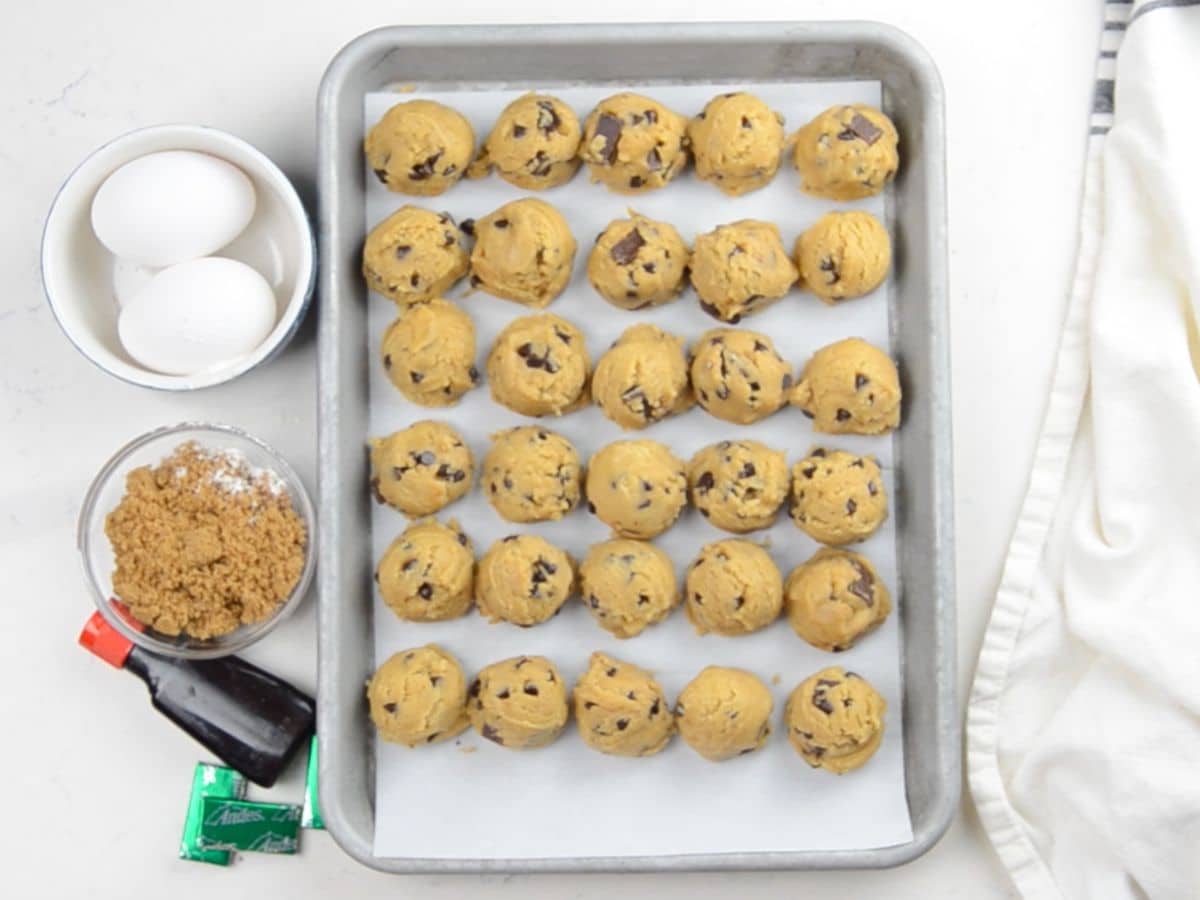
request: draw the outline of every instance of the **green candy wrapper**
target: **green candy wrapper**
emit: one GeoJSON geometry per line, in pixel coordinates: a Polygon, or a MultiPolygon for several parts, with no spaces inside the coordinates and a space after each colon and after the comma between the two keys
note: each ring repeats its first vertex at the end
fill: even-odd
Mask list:
{"type": "Polygon", "coordinates": [[[203,815],[202,806],[205,799],[241,799],[246,793],[246,778],[233,769],[198,762],[194,771],[189,802],[179,853],[181,859],[204,862],[227,867],[231,860],[231,853],[226,849],[213,849],[202,846],[199,839],[203,815]]]}
{"type": "Polygon", "coordinates": [[[315,734],[311,740],[307,767],[305,796],[301,821],[301,826],[305,828],[323,830],[325,826],[320,811],[318,789],[318,746],[317,737],[315,734]]]}
{"type": "Polygon", "coordinates": [[[201,802],[201,817],[198,843],[202,849],[224,851],[237,850],[275,854],[294,854],[297,850],[302,807],[296,805],[258,802],[205,796],[201,802]]]}

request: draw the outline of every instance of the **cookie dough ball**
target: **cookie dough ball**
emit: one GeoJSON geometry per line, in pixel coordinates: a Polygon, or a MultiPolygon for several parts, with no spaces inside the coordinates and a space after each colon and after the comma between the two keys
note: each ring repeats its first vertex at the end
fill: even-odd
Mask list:
{"type": "Polygon", "coordinates": [[[783,117],[755,95],[745,92],[723,94],[711,100],[700,114],[689,123],[688,134],[698,178],[713,184],[730,196],[738,196],[760,188],[769,183],[779,168],[785,141],[783,117]]]}
{"type": "Polygon", "coordinates": [[[469,270],[469,255],[462,243],[462,234],[451,216],[411,206],[404,206],[373,228],[365,242],[363,256],[363,274],[370,289],[391,299],[402,306],[420,303],[442,296],[469,270]]]}
{"type": "Polygon", "coordinates": [[[884,622],[891,610],[890,594],[871,563],[862,555],[847,550],[824,548],[789,574],[784,589],[788,620],[797,635],[818,649],[839,652],[849,649],[863,636],[884,622]]]}
{"type": "Polygon", "coordinates": [[[785,707],[785,719],[789,741],[798,754],[811,766],[841,775],[860,767],[872,757],[882,743],[886,702],[868,682],[856,673],[844,671],[841,667],[830,667],[816,673],[801,683],[790,695],[785,707]]]}
{"type": "Polygon", "coordinates": [[[603,448],[592,457],[587,471],[586,492],[590,511],[611,528],[616,536],[646,540],[663,533],[677,520],[686,502],[686,481],[684,465],[665,445],[651,440],[617,441],[603,448]]]}
{"type": "Polygon", "coordinates": [[[474,462],[472,453],[460,434],[449,425],[424,419],[383,439],[373,439],[369,442],[372,472],[371,484],[377,500],[388,504],[410,517],[430,515],[463,496],[470,490],[473,478],[474,462]]]}
{"type": "Polygon", "coordinates": [[[508,203],[481,219],[474,225],[475,243],[470,256],[472,284],[495,296],[536,308],[544,308],[563,292],[570,279],[577,246],[565,219],[553,206],[535,198],[523,198],[508,203]]]}
{"type": "Polygon", "coordinates": [[[774,702],[771,692],[758,677],[742,669],[708,666],[686,686],[677,699],[675,714],[680,735],[687,745],[709,761],[718,762],[751,753],[762,748],[769,739],[774,702]]]}
{"type": "Polygon", "coordinates": [[[529,416],[559,415],[587,404],[586,390],[591,364],[583,334],[568,321],[552,314],[540,314],[518,318],[505,327],[497,337],[487,361],[487,374],[492,397],[498,403],[518,413],[529,416]]]}
{"type": "Polygon", "coordinates": [[[500,516],[508,521],[518,523],[558,520],[575,508],[581,496],[582,468],[577,451],[566,438],[549,430],[531,426],[522,426],[499,432],[492,436],[492,446],[483,462],[482,485],[489,502],[500,516]]]}
{"type": "Polygon", "coordinates": [[[564,184],[572,178],[580,165],[578,153],[582,132],[579,121],[573,110],[554,96],[527,93],[512,102],[503,110],[470,170],[469,177],[481,177],[494,168],[502,179],[520,188],[531,190],[541,190],[564,184]]]}
{"type": "Polygon", "coordinates": [[[887,230],[877,218],[865,211],[827,213],[798,238],[795,245],[795,255],[803,284],[821,300],[831,305],[840,301],[861,297],[875,290],[886,278],[891,263],[891,245],[887,230]]]}
{"type": "Polygon", "coordinates": [[[793,503],[790,514],[798,528],[820,543],[837,546],[865,540],[877,531],[887,516],[887,498],[880,469],[874,457],[855,455],[845,451],[817,448],[793,467],[793,503]]]}
{"type": "Polygon", "coordinates": [[[409,401],[425,407],[443,407],[453,405],[478,382],[479,374],[474,362],[476,349],[475,328],[469,315],[451,302],[442,298],[402,309],[399,317],[386,329],[381,346],[383,365],[389,379],[409,401]]]}
{"type": "Polygon", "coordinates": [[[806,364],[789,399],[813,421],[813,430],[824,433],[878,435],[892,431],[899,425],[901,406],[901,390],[896,364],[883,350],[859,338],[850,338],[829,345],[817,351],[806,364]]]}
{"type": "Polygon", "coordinates": [[[647,628],[664,620],[679,601],[680,595],[674,567],[670,558],[664,551],[649,543],[624,539],[616,539],[596,544],[591,548],[580,569],[580,592],[585,604],[598,624],[617,638],[632,638],[647,628]]]}
{"type": "Polygon", "coordinates": [[[491,664],[481,671],[468,690],[468,713],[472,727],[484,738],[504,747],[515,750],[535,749],[549,745],[560,735],[568,720],[568,702],[566,689],[559,672],[550,660],[539,656],[520,656],[491,664]]]}
{"type": "Polygon", "coordinates": [[[649,219],[631,211],[630,218],[613,220],[598,237],[588,259],[587,276],[594,290],[610,303],[622,309],[635,310],[662,305],[676,298],[683,290],[689,269],[690,251],[677,230],[670,224],[649,219]]]}
{"type": "Polygon", "coordinates": [[[430,100],[412,100],[394,105],[369,132],[365,142],[365,149],[369,165],[383,184],[391,191],[418,196],[434,196],[445,192],[464,175],[474,155],[475,136],[469,121],[455,110],[430,100]]]}
{"type": "Polygon", "coordinates": [[[574,563],[568,554],[536,535],[510,535],[494,543],[480,561],[476,577],[476,602],[481,613],[494,622],[502,621],[525,627],[546,621],[557,613],[573,592],[575,581],[574,563]]]}
{"type": "Polygon", "coordinates": [[[899,164],[897,131],[891,120],[879,110],[864,104],[833,106],[802,127],[795,136],[793,162],[801,177],[801,188],[811,195],[837,201],[848,201],[877,195],[894,178],[899,164]]]}
{"type": "Polygon", "coordinates": [[[777,619],[782,609],[782,576],[768,553],[759,545],[743,540],[730,539],[707,544],[688,568],[685,579],[685,611],[698,634],[714,633],[729,636],[748,634],[765,628],[777,619]]]}
{"type": "Polygon", "coordinates": [[[393,654],[375,673],[367,687],[370,715],[382,739],[411,747],[448,740],[460,734],[467,726],[466,698],[467,684],[461,666],[455,658],[437,645],[431,644],[393,654]]]}
{"type": "Polygon", "coordinates": [[[770,416],[785,404],[793,381],[791,367],[777,351],[771,338],[763,334],[746,330],[714,329],[703,334],[694,346],[690,371],[693,389],[699,405],[714,417],[737,424],[751,424],[770,416]]]}
{"type": "Polygon", "coordinates": [[[597,751],[615,756],[640,757],[653,755],[665,748],[674,731],[674,718],[665,694],[650,672],[631,664],[617,660],[599,651],[591,655],[588,669],[575,684],[573,691],[573,703],[580,736],[589,747],[597,751]]]}
{"type": "Polygon", "coordinates": [[[686,139],[687,119],[649,98],[629,92],[614,95],[600,102],[586,119],[580,155],[589,168],[592,180],[603,183],[616,193],[633,194],[663,187],[687,165],[686,139]]]}
{"type": "Polygon", "coordinates": [[[717,228],[696,238],[693,251],[690,278],[703,310],[720,321],[735,324],[744,316],[757,312],[782,298],[797,280],[798,272],[783,246],[778,228],[774,224],[753,220],[741,220],[717,228]]]}
{"type": "Polygon", "coordinates": [[[692,457],[687,470],[690,501],[714,526],[735,533],[744,533],[770,527],[787,497],[790,487],[790,477],[784,454],[754,440],[725,440],[702,448],[692,457]]]}
{"type": "Polygon", "coordinates": [[[388,547],[378,565],[375,578],[385,603],[400,619],[419,622],[441,621],[459,617],[468,611],[473,601],[474,557],[470,542],[455,519],[446,524],[431,519],[412,524],[388,547]]]}
{"type": "Polygon", "coordinates": [[[691,407],[693,399],[689,384],[688,362],[684,352],[684,340],[649,324],[639,324],[626,329],[614,345],[601,358],[597,365],[591,387],[592,398],[607,418],[626,430],[637,430],[691,407]]]}

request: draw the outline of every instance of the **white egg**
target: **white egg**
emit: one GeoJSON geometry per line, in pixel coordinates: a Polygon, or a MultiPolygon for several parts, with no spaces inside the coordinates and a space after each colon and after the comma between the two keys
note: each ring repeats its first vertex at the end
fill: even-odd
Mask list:
{"type": "Polygon", "coordinates": [[[219,257],[208,257],[171,266],[152,277],[121,310],[118,321],[118,335],[129,356],[147,368],[169,375],[191,375],[221,369],[254,351],[271,332],[277,317],[276,298],[270,286],[258,272],[241,262],[219,257]]]}
{"type": "Polygon", "coordinates": [[[102,244],[116,256],[147,267],[160,268],[210,255],[230,243],[246,228],[255,213],[256,197],[252,182],[238,167],[211,155],[190,151],[164,151],[143,156],[120,167],[102,183],[91,204],[92,229],[102,244]]]}

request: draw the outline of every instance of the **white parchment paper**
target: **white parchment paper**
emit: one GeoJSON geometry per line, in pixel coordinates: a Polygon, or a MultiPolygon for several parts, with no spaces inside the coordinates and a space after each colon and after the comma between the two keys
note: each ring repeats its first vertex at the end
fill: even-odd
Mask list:
{"type": "MultiPolygon", "coordinates": [[[[475,612],[450,623],[402,623],[375,597],[376,663],[404,648],[436,641],[460,659],[469,676],[493,661],[523,653],[549,656],[572,683],[596,648],[654,671],[671,699],[708,664],[739,666],[759,674],[776,694],[775,731],[764,751],[720,764],[707,763],[676,738],[663,753],[647,759],[616,759],[590,751],[571,726],[552,747],[526,753],[505,750],[468,731],[457,740],[412,751],[376,740],[376,854],[385,857],[466,858],[534,858],[877,848],[911,840],[903,773],[898,616],[847,653],[825,654],[797,638],[783,619],[758,634],[737,638],[696,635],[681,611],[632,640],[620,641],[598,627],[576,598],[552,621],[529,629],[489,624],[475,612]],[[798,682],[820,668],[837,663],[869,679],[888,701],[887,729],[881,749],[865,768],[842,777],[809,768],[791,748],[780,724],[785,697],[798,682]]],[[[573,321],[584,333],[594,362],[627,326],[646,320],[692,340],[717,323],[701,311],[690,288],[675,304],[637,312],[619,311],[594,294],[585,277],[586,258],[596,234],[628,208],[675,224],[686,240],[721,223],[753,217],[778,223],[788,249],[797,235],[834,205],[802,195],[795,170],[786,162],[768,188],[733,199],[686,173],[664,189],[628,199],[589,181],[585,170],[567,185],[539,194],[565,214],[579,245],[572,284],[547,310],[573,321]]],[[[745,436],[787,450],[789,465],[818,443],[876,455],[892,484],[892,438],[813,436],[809,421],[793,407],[749,428],[725,423],[699,410],[626,434],[592,408],[540,423],[569,437],[585,459],[610,441],[641,436],[663,441],[685,460],[708,442],[745,436]]],[[[530,421],[492,402],[485,383],[449,410],[427,410],[409,404],[389,382],[378,359],[379,340],[395,314],[393,303],[372,295],[363,365],[369,370],[371,434],[384,435],[425,417],[447,421],[463,432],[479,463],[488,449],[490,432],[530,421]]],[[[856,336],[889,346],[887,285],[869,297],[830,308],[799,290],[739,326],[769,334],[797,371],[815,349],[843,337],[856,336]]],[[[880,103],[880,86],[874,82],[654,86],[643,91],[684,114],[693,115],[717,92],[750,89],[785,115],[789,133],[830,104],[852,102],[880,103]]],[[[480,554],[496,539],[518,531],[537,532],[579,558],[608,532],[582,508],[560,522],[515,526],[500,520],[477,488],[441,513],[459,520],[480,554]]],[[[479,217],[525,193],[494,176],[461,183],[440,197],[410,200],[389,192],[368,172],[367,230],[407,201],[449,212],[459,220],[479,217]]],[[[364,98],[367,128],[393,104],[412,97],[434,96],[468,116],[482,141],[502,107],[522,90],[431,94],[373,93],[364,98]]],[[[477,329],[480,372],[494,337],[511,319],[534,311],[468,288],[465,280],[450,293],[472,315],[477,329]]],[[[704,543],[726,537],[690,508],[657,543],[673,557],[680,573],[704,543]]],[[[750,537],[765,542],[784,575],[818,549],[783,513],[775,527],[750,537]]],[[[889,586],[896,587],[895,516],[861,548],[889,586]]],[[[371,539],[375,560],[407,523],[398,512],[375,506],[371,539]]],[[[554,89],[582,118],[612,87],[554,89]]],[[[883,215],[882,196],[850,205],[883,215]]]]}

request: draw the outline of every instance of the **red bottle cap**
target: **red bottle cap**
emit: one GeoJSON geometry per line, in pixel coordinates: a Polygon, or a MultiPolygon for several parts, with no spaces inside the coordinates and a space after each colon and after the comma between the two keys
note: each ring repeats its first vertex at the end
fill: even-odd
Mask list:
{"type": "Polygon", "coordinates": [[[79,644],[114,667],[122,669],[133,647],[132,642],[113,628],[105,619],[100,612],[96,610],[89,619],[79,637],[79,644]]]}

